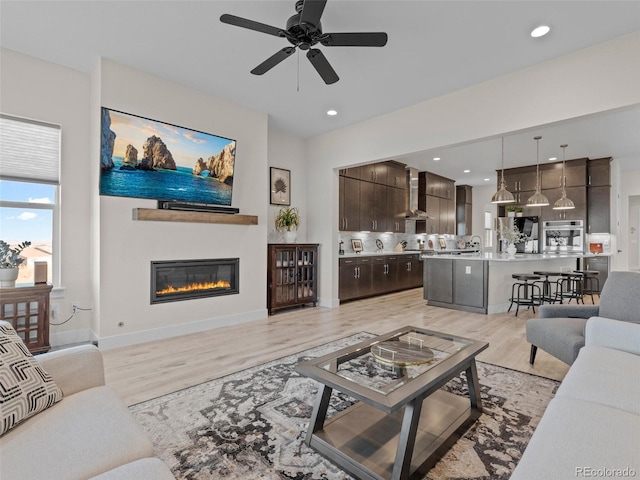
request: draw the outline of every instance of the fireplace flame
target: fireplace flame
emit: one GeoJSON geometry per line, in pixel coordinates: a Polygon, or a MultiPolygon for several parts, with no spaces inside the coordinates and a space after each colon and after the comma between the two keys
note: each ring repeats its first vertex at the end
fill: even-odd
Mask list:
{"type": "Polygon", "coordinates": [[[205,290],[230,288],[232,286],[229,282],[222,280],[215,282],[210,282],[194,283],[176,288],[171,285],[163,289],[156,292],[156,295],[163,295],[179,293],[186,293],[196,291],[200,291],[205,290]]]}

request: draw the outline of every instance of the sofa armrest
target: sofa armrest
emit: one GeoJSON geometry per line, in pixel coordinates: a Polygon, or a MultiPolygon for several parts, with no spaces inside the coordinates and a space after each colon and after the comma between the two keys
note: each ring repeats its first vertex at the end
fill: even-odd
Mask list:
{"type": "Polygon", "coordinates": [[[543,305],[539,307],[539,318],[583,318],[587,319],[593,316],[597,316],[599,313],[599,305],[577,305],[559,304],[561,305],[552,304],[550,305],[543,305]]]}
{"type": "Polygon", "coordinates": [[[103,358],[98,348],[93,345],[82,345],[38,355],[34,357],[53,378],[55,382],[62,390],[65,396],[95,387],[105,385],[103,358]]]}
{"type": "Polygon", "coordinates": [[[587,321],[585,329],[585,346],[598,346],[610,348],[623,351],[634,354],[640,355],[640,324],[601,317],[593,317],[587,321]]]}

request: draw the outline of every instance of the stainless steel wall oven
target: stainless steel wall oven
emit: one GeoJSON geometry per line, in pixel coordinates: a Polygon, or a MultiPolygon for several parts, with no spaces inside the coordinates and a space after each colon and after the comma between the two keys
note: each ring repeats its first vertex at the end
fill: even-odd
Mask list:
{"type": "Polygon", "coordinates": [[[543,253],[561,253],[565,252],[576,253],[584,253],[585,245],[584,222],[581,220],[562,220],[558,221],[543,221],[542,236],[541,240],[543,253]]]}

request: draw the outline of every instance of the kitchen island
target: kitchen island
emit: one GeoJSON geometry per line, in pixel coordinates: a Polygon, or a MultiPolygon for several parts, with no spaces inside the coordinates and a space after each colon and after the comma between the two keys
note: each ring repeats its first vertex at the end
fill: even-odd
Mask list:
{"type": "Polygon", "coordinates": [[[531,273],[538,271],[570,272],[578,268],[582,259],[590,254],[517,254],[513,256],[497,253],[477,253],[475,254],[422,256],[424,264],[424,297],[429,305],[485,314],[505,312],[509,309],[512,284],[516,281],[511,275],[518,273],[531,273]]]}

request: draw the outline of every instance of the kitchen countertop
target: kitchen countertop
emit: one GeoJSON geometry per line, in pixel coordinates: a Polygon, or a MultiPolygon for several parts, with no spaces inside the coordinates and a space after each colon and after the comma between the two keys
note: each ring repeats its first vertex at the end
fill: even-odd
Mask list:
{"type": "Polygon", "coordinates": [[[511,257],[507,254],[490,252],[485,253],[469,253],[455,254],[423,255],[421,259],[454,259],[472,261],[487,261],[510,262],[536,261],[545,260],[551,260],[571,258],[600,257],[612,256],[610,253],[597,254],[585,253],[548,254],[527,254],[521,253],[511,257]]]}
{"type": "Polygon", "coordinates": [[[413,251],[408,251],[398,252],[391,250],[382,250],[384,251],[366,252],[356,253],[350,252],[343,255],[339,255],[339,258],[347,258],[370,257],[375,256],[396,255],[400,255],[419,254],[423,252],[417,250],[413,251]]]}

